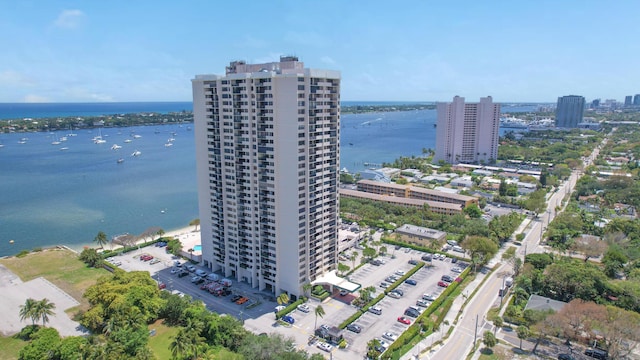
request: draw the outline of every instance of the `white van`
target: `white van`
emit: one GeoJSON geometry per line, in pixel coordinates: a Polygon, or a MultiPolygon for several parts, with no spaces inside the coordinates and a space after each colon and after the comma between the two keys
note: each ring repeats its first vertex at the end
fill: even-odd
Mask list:
{"type": "Polygon", "coordinates": [[[212,273],[206,276],[207,281],[208,280],[213,281],[217,281],[219,280],[219,276],[216,274],[212,273]]]}
{"type": "Polygon", "coordinates": [[[204,277],[208,274],[204,271],[199,269],[195,271],[196,275],[201,276],[199,277],[204,277]]]}
{"type": "Polygon", "coordinates": [[[466,251],[461,247],[459,246],[454,246],[452,250],[456,252],[463,253],[466,251]]]}

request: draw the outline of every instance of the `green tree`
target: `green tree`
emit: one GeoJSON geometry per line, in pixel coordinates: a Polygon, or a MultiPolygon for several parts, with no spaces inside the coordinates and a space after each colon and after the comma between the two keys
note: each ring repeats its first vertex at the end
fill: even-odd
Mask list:
{"type": "Polygon", "coordinates": [[[500,196],[503,197],[507,195],[507,185],[505,180],[503,179],[502,179],[499,185],[499,189],[498,191],[500,196]]]}
{"type": "Polygon", "coordinates": [[[519,348],[522,350],[522,340],[527,338],[531,336],[531,334],[529,329],[527,326],[521,325],[522,326],[518,326],[516,330],[517,335],[520,340],[519,348]]]}
{"type": "Polygon", "coordinates": [[[194,231],[197,231],[198,229],[199,224],[200,226],[200,219],[193,219],[189,224],[190,226],[194,226],[194,231]]]}
{"type": "Polygon", "coordinates": [[[40,318],[42,321],[43,328],[49,320],[49,316],[54,315],[55,304],[50,301],[46,298],[41,299],[43,300],[36,301],[34,306],[33,313],[36,319],[40,318]]]}
{"type": "Polygon", "coordinates": [[[54,351],[58,346],[61,340],[58,331],[52,328],[40,328],[37,332],[32,335],[31,340],[27,345],[20,350],[18,360],[44,359],[51,359],[54,355],[54,351]]]}
{"type": "Polygon", "coordinates": [[[470,204],[472,205],[467,206],[463,209],[464,213],[470,217],[471,218],[479,218],[481,217],[483,213],[481,209],[475,204],[470,204]]]}
{"type": "Polygon", "coordinates": [[[92,267],[97,267],[101,265],[103,261],[102,257],[101,255],[97,253],[96,249],[90,248],[84,248],[79,257],[79,259],[89,266],[92,267]]]}
{"type": "Polygon", "coordinates": [[[283,292],[276,298],[278,304],[283,305],[288,304],[290,301],[290,299],[287,293],[283,292]]]}
{"type": "Polygon", "coordinates": [[[157,234],[159,238],[163,238],[162,237],[165,233],[164,229],[160,228],[156,233],[156,236],[157,234]]]}
{"type": "Polygon", "coordinates": [[[358,256],[358,252],[357,251],[353,251],[351,257],[352,264],[352,268],[355,269],[355,262],[358,256]]]}
{"type": "Polygon", "coordinates": [[[504,327],[504,322],[502,317],[498,315],[496,315],[492,320],[494,327],[494,336],[497,331],[497,329],[502,327],[503,325],[504,327]]]}
{"type": "Polygon", "coordinates": [[[337,268],[338,271],[343,277],[344,273],[345,273],[350,270],[350,267],[342,263],[338,263],[337,268]]]}
{"type": "Polygon", "coordinates": [[[477,271],[477,266],[483,265],[498,252],[498,247],[496,243],[490,239],[485,237],[475,236],[468,236],[460,245],[461,247],[470,253],[472,263],[474,264],[477,271]]]}
{"type": "Polygon", "coordinates": [[[321,305],[317,305],[314,312],[315,314],[314,330],[315,329],[317,329],[317,319],[318,317],[323,318],[325,314],[325,312],[322,306],[321,305]]]}
{"type": "Polygon", "coordinates": [[[98,245],[101,249],[105,247],[103,246],[108,243],[107,235],[102,231],[99,231],[93,241],[98,245]]]}
{"type": "Polygon", "coordinates": [[[483,342],[486,347],[490,349],[491,349],[497,344],[497,340],[494,334],[489,331],[485,331],[483,334],[483,342]]]}
{"type": "Polygon", "coordinates": [[[371,259],[376,256],[376,250],[370,247],[366,247],[362,252],[363,252],[363,256],[369,259],[371,259]]]}
{"type": "Polygon", "coordinates": [[[35,323],[39,316],[35,315],[35,310],[37,302],[36,300],[32,298],[27,298],[24,305],[20,305],[19,316],[20,316],[20,320],[23,321],[29,318],[32,320],[32,324],[35,325],[35,323]]]}
{"type": "Polygon", "coordinates": [[[311,283],[308,282],[302,285],[303,294],[304,293],[306,297],[309,297],[309,294],[313,286],[311,283]]]}

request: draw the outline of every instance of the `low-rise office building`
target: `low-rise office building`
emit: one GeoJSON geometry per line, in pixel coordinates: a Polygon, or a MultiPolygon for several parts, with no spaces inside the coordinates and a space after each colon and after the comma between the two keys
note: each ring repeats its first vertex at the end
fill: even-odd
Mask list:
{"type": "Polygon", "coordinates": [[[397,183],[384,183],[367,180],[360,180],[357,184],[357,190],[380,195],[389,195],[406,198],[455,204],[461,205],[463,208],[472,204],[477,204],[479,200],[475,197],[457,194],[452,194],[425,188],[416,186],[396,184],[397,183]]]}
{"type": "Polygon", "coordinates": [[[399,236],[399,240],[411,244],[427,247],[429,247],[434,244],[439,245],[437,246],[444,244],[446,237],[446,232],[428,228],[407,224],[405,224],[395,230],[395,231],[399,236]]]}
{"type": "Polygon", "coordinates": [[[347,189],[340,189],[339,192],[341,197],[364,199],[376,201],[380,201],[392,204],[417,208],[423,208],[428,205],[429,210],[438,214],[449,215],[453,215],[462,213],[463,209],[462,205],[458,204],[421,200],[401,197],[391,195],[383,195],[360,191],[347,189]]]}

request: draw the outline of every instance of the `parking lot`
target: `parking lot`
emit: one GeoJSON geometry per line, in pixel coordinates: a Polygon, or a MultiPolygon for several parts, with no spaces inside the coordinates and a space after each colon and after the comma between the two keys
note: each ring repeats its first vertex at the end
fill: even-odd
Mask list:
{"type": "MultiPolygon", "coordinates": [[[[176,293],[188,295],[195,299],[203,301],[209,310],[222,314],[229,314],[241,320],[253,319],[258,318],[266,314],[273,320],[276,303],[273,294],[258,291],[247,284],[234,282],[230,288],[231,294],[224,296],[216,296],[200,288],[203,284],[195,284],[190,282],[198,270],[211,274],[206,268],[194,265],[194,271],[187,271],[189,275],[180,277],[175,270],[175,260],[180,262],[186,270],[188,261],[166,253],[165,248],[152,245],[141,249],[110,258],[108,260],[126,271],[148,271],[153,279],[165,285],[165,290],[176,293]],[[239,304],[230,301],[231,297],[236,294],[248,298],[246,302],[239,304]],[[149,255],[154,257],[146,261],[139,259],[143,255],[149,255]],[[154,259],[159,261],[154,263],[154,259]]],[[[220,279],[224,278],[221,274],[217,274],[220,279]]]]}
{"type": "MultiPolygon", "coordinates": [[[[155,280],[166,285],[166,291],[179,292],[203,301],[209,310],[222,314],[229,314],[243,321],[246,328],[256,333],[270,333],[275,332],[294,338],[297,347],[312,353],[328,354],[314,345],[308,345],[308,339],[320,325],[337,326],[358,310],[349,303],[360,294],[356,293],[340,296],[337,288],[331,298],[321,303],[313,299],[308,302],[309,311],[294,310],[290,315],[295,321],[292,326],[285,326],[275,320],[274,311],[277,305],[273,294],[258,291],[247,284],[233,282],[231,287],[232,295],[222,296],[213,295],[190,282],[196,271],[182,277],[171,271],[177,258],[165,252],[163,247],[150,246],[139,250],[111,258],[111,262],[119,263],[121,268],[128,271],[148,271],[155,280]],[[235,294],[247,297],[248,301],[240,305],[229,300],[235,294]],[[320,304],[326,314],[316,320],[315,309],[320,304]],[[154,258],[144,261],[139,258],[145,254],[154,258]],[[151,265],[154,259],[160,260],[151,265]]],[[[458,276],[450,270],[458,266],[448,257],[441,260],[433,260],[410,277],[416,281],[416,285],[402,284],[397,288],[405,293],[398,300],[386,295],[377,305],[383,310],[379,316],[369,312],[362,315],[355,323],[363,328],[360,334],[344,329],[343,334],[349,345],[347,349],[343,350],[333,347],[331,356],[335,359],[346,359],[361,358],[366,352],[367,341],[377,338],[389,344],[393,341],[382,336],[386,331],[399,336],[409,326],[398,322],[397,318],[404,315],[404,310],[411,306],[422,309],[415,304],[426,292],[436,297],[445,289],[436,285],[443,275],[458,276]]],[[[420,261],[425,253],[404,248],[396,249],[390,246],[390,254],[379,258],[385,263],[378,266],[367,263],[349,276],[349,281],[361,284],[361,288],[372,286],[376,288],[373,298],[377,296],[384,290],[379,286],[384,279],[398,271],[407,272],[415,266],[409,263],[410,260],[420,261]]],[[[352,260],[341,261],[348,266],[352,266],[352,260]]],[[[195,266],[196,270],[206,271],[208,269],[195,266]]],[[[360,264],[361,251],[359,255],[355,263],[360,264]]],[[[355,250],[348,250],[346,254],[352,255],[355,250]]],[[[413,323],[414,318],[406,317],[413,323]]],[[[189,263],[181,258],[182,263],[189,263]]]]}

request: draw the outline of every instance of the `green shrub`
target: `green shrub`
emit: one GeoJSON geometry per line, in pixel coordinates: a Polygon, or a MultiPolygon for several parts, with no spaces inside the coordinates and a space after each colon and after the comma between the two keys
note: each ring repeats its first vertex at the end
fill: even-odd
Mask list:
{"type": "Polygon", "coordinates": [[[31,252],[27,250],[23,250],[19,252],[16,256],[16,257],[21,258],[22,258],[26,256],[31,252]]]}
{"type": "Polygon", "coordinates": [[[286,315],[297,308],[297,306],[307,301],[307,298],[303,297],[301,297],[296,301],[290,304],[282,310],[277,312],[276,315],[276,319],[280,319],[282,316],[286,315]]]}

